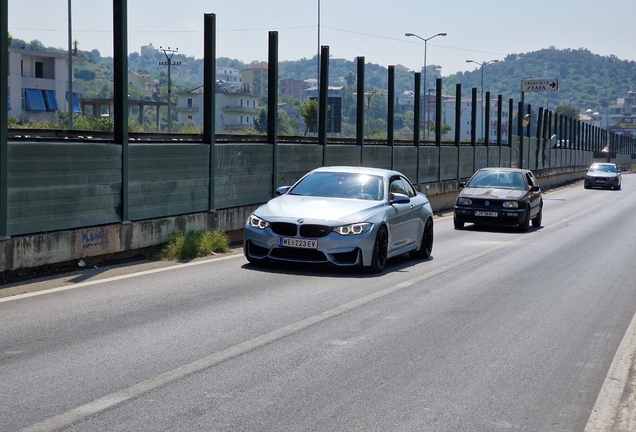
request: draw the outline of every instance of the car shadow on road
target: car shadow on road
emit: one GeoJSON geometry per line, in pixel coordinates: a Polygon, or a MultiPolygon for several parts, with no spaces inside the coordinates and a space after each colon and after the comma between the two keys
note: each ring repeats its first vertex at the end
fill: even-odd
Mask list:
{"type": "Polygon", "coordinates": [[[473,224],[468,224],[464,228],[456,231],[469,232],[494,232],[511,234],[524,235],[530,234],[534,232],[542,230],[545,227],[541,226],[538,227],[530,226],[527,231],[522,231],[516,226],[487,225],[473,224]]]}
{"type": "Polygon", "coordinates": [[[424,264],[433,260],[433,255],[427,259],[423,260],[410,258],[408,253],[388,259],[385,269],[380,273],[371,273],[365,268],[357,266],[340,267],[324,264],[313,264],[289,262],[274,262],[254,264],[250,263],[246,263],[241,267],[246,270],[280,274],[313,276],[333,278],[350,278],[354,279],[367,278],[376,278],[394,272],[400,272],[405,271],[416,265],[424,264]]]}

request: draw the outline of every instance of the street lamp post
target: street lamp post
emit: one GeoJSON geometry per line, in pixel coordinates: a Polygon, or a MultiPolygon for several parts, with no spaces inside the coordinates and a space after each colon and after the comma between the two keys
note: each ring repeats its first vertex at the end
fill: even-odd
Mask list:
{"type": "MultiPolygon", "coordinates": [[[[428,139],[428,134],[430,130],[430,112],[431,111],[427,112],[426,123],[426,135],[428,139]]],[[[431,92],[435,92],[435,89],[428,89],[428,95],[427,102],[430,101],[431,97],[431,92]]],[[[436,119],[435,119],[436,122],[440,120],[436,119]]]]}
{"type": "Polygon", "coordinates": [[[172,61],[174,54],[178,52],[178,48],[173,50],[168,47],[167,49],[163,49],[160,45],[160,50],[163,51],[166,58],[165,62],[161,61],[157,64],[162,65],[168,65],[168,132],[172,131],[171,130],[171,121],[172,123],[171,114],[171,65],[179,66],[182,62],[178,61],[176,62],[172,61]]]}
{"type": "MultiPolygon", "coordinates": [[[[424,49],[424,85],[423,87],[426,91],[427,87],[427,41],[439,36],[446,36],[448,33],[439,33],[434,35],[427,38],[420,37],[419,35],[412,33],[405,33],[405,36],[410,37],[415,37],[423,41],[425,46],[424,49]]],[[[426,106],[429,100],[425,100],[423,107],[422,117],[426,121],[426,106]]],[[[426,125],[426,136],[428,139],[428,125],[426,125]]]]}
{"type": "Polygon", "coordinates": [[[466,60],[467,63],[474,63],[480,66],[481,70],[481,100],[482,110],[481,127],[481,131],[482,139],[485,139],[484,132],[484,69],[483,71],[484,66],[493,63],[499,62],[499,60],[494,60],[486,61],[481,63],[473,60],[466,60]]]}

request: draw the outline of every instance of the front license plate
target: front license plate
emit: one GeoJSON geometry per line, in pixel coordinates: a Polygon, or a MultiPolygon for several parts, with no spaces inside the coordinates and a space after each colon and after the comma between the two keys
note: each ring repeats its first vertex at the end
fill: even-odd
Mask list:
{"type": "Polygon", "coordinates": [[[482,211],[475,211],[475,216],[492,217],[497,217],[498,215],[498,213],[496,212],[482,211]]]}
{"type": "Polygon", "coordinates": [[[279,237],[279,246],[307,249],[317,249],[318,244],[317,240],[313,239],[305,239],[291,238],[279,237]]]}

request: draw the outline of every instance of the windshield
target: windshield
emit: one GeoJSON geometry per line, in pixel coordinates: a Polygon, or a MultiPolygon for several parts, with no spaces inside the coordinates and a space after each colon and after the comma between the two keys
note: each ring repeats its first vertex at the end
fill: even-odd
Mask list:
{"type": "Polygon", "coordinates": [[[525,189],[525,185],[522,174],[520,172],[498,171],[491,171],[479,171],[470,181],[467,185],[467,187],[489,187],[496,188],[519,189],[525,189]]]}
{"type": "Polygon", "coordinates": [[[316,172],[308,175],[292,188],[288,193],[292,195],[358,199],[369,200],[380,200],[384,199],[383,177],[378,176],[355,173],[323,172],[316,172]]]}
{"type": "Polygon", "coordinates": [[[613,165],[600,165],[594,164],[596,165],[592,165],[589,171],[592,172],[601,172],[616,173],[617,171],[615,166],[613,165]]]}

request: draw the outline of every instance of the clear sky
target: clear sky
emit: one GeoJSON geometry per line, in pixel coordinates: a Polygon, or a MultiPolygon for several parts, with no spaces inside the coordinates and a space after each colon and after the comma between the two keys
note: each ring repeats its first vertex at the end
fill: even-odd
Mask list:
{"type": "MultiPolygon", "coordinates": [[[[204,13],[216,13],[217,37],[217,56],[235,58],[245,62],[268,60],[268,31],[279,31],[279,60],[296,60],[315,57],[319,45],[329,45],[331,57],[352,60],[363,55],[368,62],[386,66],[400,64],[419,71],[424,63],[424,42],[414,37],[405,37],[406,32],[426,38],[444,31],[448,36],[429,39],[426,50],[427,64],[440,64],[442,76],[475,69],[479,65],[466,63],[467,58],[480,62],[503,58],[508,54],[534,52],[545,48],[570,49],[585,48],[598,55],[614,55],[622,60],[636,60],[636,50],[634,46],[633,18],[636,14],[636,0],[453,0],[239,0],[128,0],[128,52],[139,52],[142,45],[177,48],[180,54],[203,58],[204,13]]],[[[45,45],[66,49],[68,45],[68,0],[9,0],[9,31],[12,36],[29,42],[35,38],[45,45]]],[[[102,56],[113,56],[112,1],[88,0],[72,0],[72,39],[78,41],[80,50],[99,50],[102,56]]]]}

